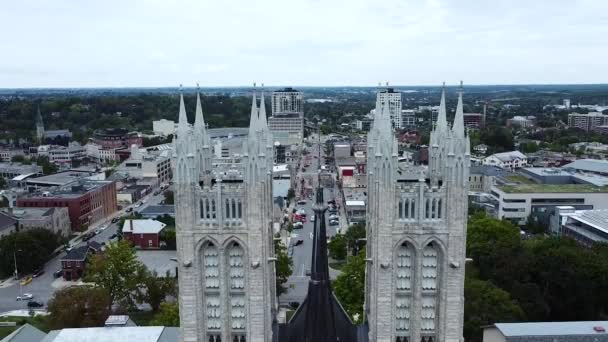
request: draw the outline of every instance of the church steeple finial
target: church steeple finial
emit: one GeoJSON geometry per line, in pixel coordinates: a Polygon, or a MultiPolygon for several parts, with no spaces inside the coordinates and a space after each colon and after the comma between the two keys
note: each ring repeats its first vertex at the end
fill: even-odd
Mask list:
{"type": "Polygon", "coordinates": [[[259,108],[259,119],[260,129],[266,131],[268,128],[267,122],[265,105],[264,94],[264,85],[262,82],[261,87],[261,96],[259,108]]]}
{"type": "Polygon", "coordinates": [[[447,131],[448,127],[447,118],[447,113],[445,95],[445,82],[443,82],[441,98],[436,125],[436,129],[440,131],[447,131]]]}
{"type": "Polygon", "coordinates": [[[463,106],[463,84],[461,80],[460,85],[459,94],[455,117],[453,125],[452,130],[454,134],[457,138],[463,138],[465,135],[464,119],[463,106]]]}
{"type": "Polygon", "coordinates": [[[200,96],[200,90],[198,82],[197,84],[197,99],[196,104],[195,121],[194,126],[196,131],[202,131],[206,129],[202,108],[200,96]]]}
{"type": "Polygon", "coordinates": [[[180,103],[178,120],[178,135],[179,137],[179,133],[184,133],[187,131],[188,127],[188,121],[184,102],[182,89],[182,85],[180,83],[180,103]]]}
{"type": "Polygon", "coordinates": [[[259,111],[257,106],[256,89],[256,84],[254,81],[253,86],[253,92],[251,110],[250,118],[249,131],[249,135],[250,139],[254,137],[253,136],[257,130],[258,128],[258,121],[259,111]]]}

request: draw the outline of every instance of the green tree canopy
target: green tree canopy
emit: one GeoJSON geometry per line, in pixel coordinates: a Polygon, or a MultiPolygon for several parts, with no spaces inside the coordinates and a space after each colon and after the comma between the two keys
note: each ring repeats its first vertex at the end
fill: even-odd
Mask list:
{"type": "Polygon", "coordinates": [[[275,240],[275,254],[277,259],[275,273],[276,271],[276,286],[277,296],[278,296],[286,292],[288,290],[283,286],[287,281],[289,277],[292,273],[293,261],[287,254],[285,246],[279,240],[275,240]]]}
{"type": "Polygon", "coordinates": [[[56,248],[60,247],[64,240],[61,236],[43,228],[35,228],[3,236],[0,240],[0,276],[5,277],[14,274],[14,257],[17,257],[17,267],[20,274],[25,274],[30,273],[44,265],[56,248]]]}
{"type": "Polygon", "coordinates": [[[103,254],[94,255],[90,260],[86,273],[86,280],[93,283],[102,288],[107,292],[110,299],[110,306],[114,303],[131,304],[133,297],[136,293],[141,282],[140,275],[144,274],[144,265],[138,261],[134,251],[129,242],[123,240],[109,244],[103,254]]]}
{"type": "Polygon", "coordinates": [[[364,243],[360,240],[366,238],[366,228],[365,223],[358,223],[349,227],[346,231],[344,235],[347,242],[348,248],[352,250],[353,255],[357,254],[359,250],[364,243]]]}
{"type": "Polygon", "coordinates": [[[330,257],[336,260],[344,260],[347,254],[346,243],[346,238],[341,234],[336,234],[331,240],[328,246],[329,252],[330,257]]]}
{"type": "Polygon", "coordinates": [[[332,284],[333,290],[342,305],[355,323],[361,323],[363,318],[365,282],[365,252],[363,251],[357,255],[349,257],[346,265],[342,268],[342,272],[332,284]]]}
{"type": "Polygon", "coordinates": [[[148,270],[144,268],[140,268],[138,277],[140,280],[140,284],[138,290],[138,297],[139,301],[148,303],[154,312],[158,311],[162,303],[168,295],[176,295],[176,279],[172,278],[168,273],[165,277],[160,277],[156,272],[148,270]]]}
{"type": "Polygon", "coordinates": [[[102,326],[107,318],[109,311],[110,301],[107,293],[103,288],[95,287],[80,286],[67,288],[55,292],[52,299],[48,302],[49,320],[49,324],[52,329],[76,328],[87,327],[95,327],[102,326]]]}
{"type": "Polygon", "coordinates": [[[151,322],[152,325],[159,326],[166,326],[179,327],[180,320],[179,317],[179,307],[177,303],[172,303],[164,302],[160,304],[160,309],[151,322]]]}

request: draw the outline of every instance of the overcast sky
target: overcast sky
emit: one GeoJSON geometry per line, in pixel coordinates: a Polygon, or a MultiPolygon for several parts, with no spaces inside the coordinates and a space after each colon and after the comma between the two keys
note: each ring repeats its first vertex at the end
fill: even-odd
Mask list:
{"type": "Polygon", "coordinates": [[[247,85],[254,81],[271,85],[376,85],[379,80],[397,85],[436,85],[444,81],[455,85],[461,78],[467,84],[577,83],[608,83],[608,0],[343,0],[110,0],[98,1],[76,0],[0,0],[0,88],[27,87],[163,86],[193,85],[198,81],[203,86],[230,86],[247,85]]]}

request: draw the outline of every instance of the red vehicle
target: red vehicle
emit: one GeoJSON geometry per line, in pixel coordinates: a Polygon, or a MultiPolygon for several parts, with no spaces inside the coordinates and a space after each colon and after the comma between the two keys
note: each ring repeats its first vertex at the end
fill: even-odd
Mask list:
{"type": "Polygon", "coordinates": [[[306,222],[306,217],[302,215],[296,214],[294,216],[294,220],[297,221],[302,222],[306,222]]]}

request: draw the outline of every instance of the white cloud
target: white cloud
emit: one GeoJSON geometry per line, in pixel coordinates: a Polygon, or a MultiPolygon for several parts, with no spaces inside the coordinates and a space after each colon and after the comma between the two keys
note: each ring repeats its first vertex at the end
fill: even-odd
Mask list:
{"type": "Polygon", "coordinates": [[[443,80],[453,83],[461,79],[470,84],[525,83],[605,83],[608,66],[603,60],[608,50],[608,2],[603,0],[516,0],[510,1],[458,0],[339,0],[181,1],[141,0],[129,1],[25,0],[17,1],[1,0],[0,21],[0,87],[117,86],[164,86],[200,82],[205,86],[249,84],[253,79],[271,85],[373,85],[379,80],[389,80],[394,84],[439,84],[443,80]]]}

